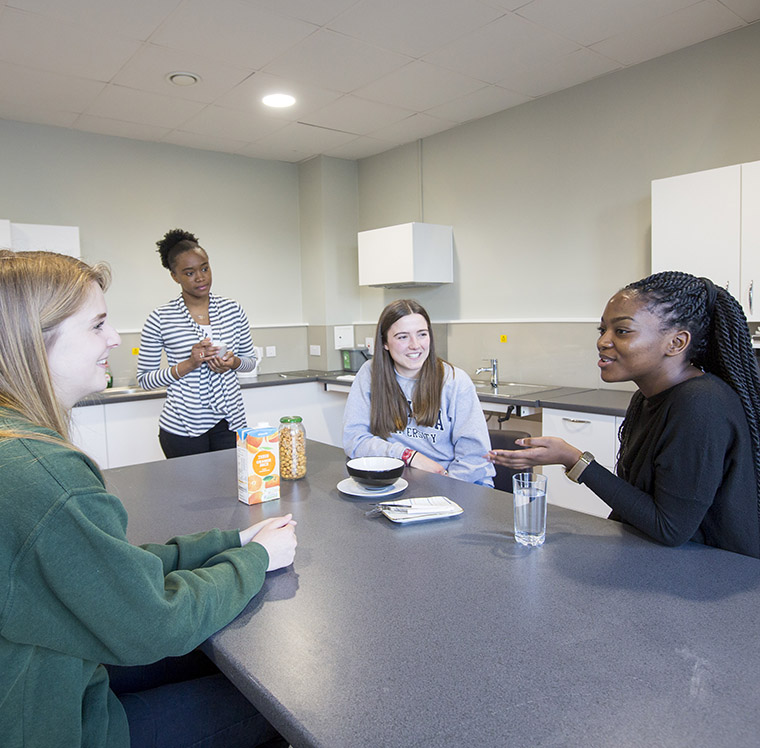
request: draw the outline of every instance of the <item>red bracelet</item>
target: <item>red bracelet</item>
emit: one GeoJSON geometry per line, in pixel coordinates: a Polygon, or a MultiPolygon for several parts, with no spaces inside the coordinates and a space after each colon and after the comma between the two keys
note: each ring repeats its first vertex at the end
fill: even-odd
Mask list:
{"type": "Polygon", "coordinates": [[[402,454],[401,458],[404,463],[408,466],[411,459],[414,455],[415,451],[407,447],[402,454]]]}

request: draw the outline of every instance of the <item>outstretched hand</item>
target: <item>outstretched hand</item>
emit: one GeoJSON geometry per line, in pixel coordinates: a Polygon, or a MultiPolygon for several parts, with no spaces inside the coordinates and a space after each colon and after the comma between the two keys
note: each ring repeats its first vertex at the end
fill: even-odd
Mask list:
{"type": "Polygon", "coordinates": [[[517,440],[516,444],[524,448],[516,450],[491,450],[484,457],[494,464],[516,469],[522,469],[540,465],[562,464],[569,469],[580,459],[582,452],[558,437],[532,437],[517,440]]]}

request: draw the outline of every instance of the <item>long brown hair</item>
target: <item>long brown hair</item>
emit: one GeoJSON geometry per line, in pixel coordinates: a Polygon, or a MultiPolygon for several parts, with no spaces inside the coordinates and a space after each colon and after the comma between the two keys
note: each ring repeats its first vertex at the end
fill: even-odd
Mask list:
{"type": "Polygon", "coordinates": [[[411,414],[418,424],[430,427],[437,423],[444,377],[444,362],[436,356],[433,332],[429,316],[424,308],[415,300],[403,299],[389,303],[381,313],[376,329],[372,367],[370,429],[373,434],[386,438],[393,432],[404,429],[411,414]],[[425,319],[429,333],[429,354],[421,368],[412,400],[412,414],[407,400],[396,379],[393,361],[385,347],[389,330],[396,321],[409,314],[419,314],[425,319]]]}
{"type": "Polygon", "coordinates": [[[81,308],[91,291],[93,281],[105,292],[110,282],[110,271],[103,263],[91,266],[73,257],[50,252],[16,252],[0,249],[0,318],[4,327],[0,339],[0,406],[14,411],[21,421],[12,428],[0,429],[0,440],[24,436],[49,441],[46,437],[33,433],[34,427],[42,427],[57,432],[65,441],[69,441],[69,413],[60,403],[55,393],[48,363],[47,348],[57,335],[61,323],[81,308]]]}

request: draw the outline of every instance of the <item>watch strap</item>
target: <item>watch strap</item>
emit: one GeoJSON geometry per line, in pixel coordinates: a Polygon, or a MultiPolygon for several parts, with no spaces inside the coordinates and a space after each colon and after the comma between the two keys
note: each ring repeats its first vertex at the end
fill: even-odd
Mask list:
{"type": "Polygon", "coordinates": [[[581,456],[579,459],[570,469],[566,470],[566,474],[569,479],[577,483],[582,473],[583,473],[590,463],[594,461],[594,455],[586,451],[581,456]]]}

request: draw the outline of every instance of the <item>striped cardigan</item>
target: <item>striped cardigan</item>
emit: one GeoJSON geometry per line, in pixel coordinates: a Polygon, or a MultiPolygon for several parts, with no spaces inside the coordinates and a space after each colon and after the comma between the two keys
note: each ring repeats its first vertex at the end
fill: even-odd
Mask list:
{"type": "MultiPolygon", "coordinates": [[[[190,357],[191,347],[205,337],[203,329],[193,320],[181,295],[150,313],[142,330],[137,368],[138,383],[143,389],[168,388],[166,400],[159,419],[160,428],[175,435],[192,437],[201,435],[225,417],[232,430],[247,425],[240,387],[234,370],[221,374],[213,373],[206,363],[176,381],[171,373],[171,367],[190,357]],[[166,354],[168,366],[161,367],[162,349],[166,354]]],[[[209,301],[209,314],[214,340],[223,341],[241,361],[239,372],[253,371],[256,361],[247,317],[241,306],[233,300],[210,294],[209,301]]]]}

